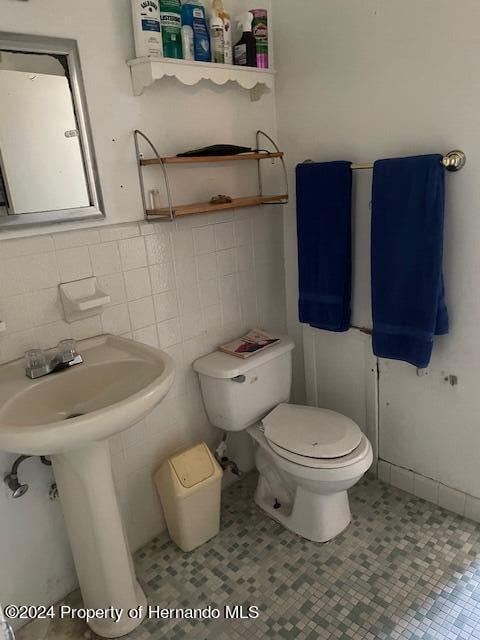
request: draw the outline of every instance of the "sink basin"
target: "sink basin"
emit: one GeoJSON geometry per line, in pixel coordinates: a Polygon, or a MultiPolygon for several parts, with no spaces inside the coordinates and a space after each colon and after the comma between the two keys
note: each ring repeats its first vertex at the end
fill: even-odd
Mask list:
{"type": "Polygon", "coordinates": [[[0,367],[0,450],[22,454],[49,455],[62,453],[111,436],[129,427],[150,412],[163,398],[172,384],[174,375],[174,364],[169,355],[157,349],[123,338],[111,336],[101,336],[76,343],[85,363],[33,381],[25,376],[25,365],[23,359],[0,367]]]}
{"type": "Polygon", "coordinates": [[[123,637],[140,624],[146,613],[146,598],[136,578],[116,494],[112,472],[108,438],[133,425],[150,412],[166,395],[174,380],[174,363],[168,354],[154,348],[123,338],[106,335],[78,342],[77,349],[83,358],[83,363],[33,381],[25,375],[25,362],[21,360],[0,366],[0,450],[27,455],[50,455],[72,550],[85,608],[108,611],[112,607],[123,612],[121,618],[110,617],[90,619],[89,625],[97,635],[109,638],[123,637]],[[128,616],[127,612],[136,610],[137,616],[128,616]]]}

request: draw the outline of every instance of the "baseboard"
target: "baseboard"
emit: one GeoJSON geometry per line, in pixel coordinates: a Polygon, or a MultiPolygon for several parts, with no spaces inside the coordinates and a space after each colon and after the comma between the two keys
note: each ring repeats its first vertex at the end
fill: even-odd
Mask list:
{"type": "Polygon", "coordinates": [[[399,466],[390,463],[380,459],[378,463],[378,479],[393,486],[450,511],[480,523],[480,498],[475,497],[417,473],[399,466]]]}

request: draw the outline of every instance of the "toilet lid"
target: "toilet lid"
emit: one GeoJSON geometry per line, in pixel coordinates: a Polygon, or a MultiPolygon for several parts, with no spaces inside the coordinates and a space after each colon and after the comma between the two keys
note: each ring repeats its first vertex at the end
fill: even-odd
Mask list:
{"type": "Polygon", "coordinates": [[[362,433],[358,425],[348,418],[340,414],[326,409],[288,404],[280,404],[269,414],[263,420],[266,440],[286,450],[301,456],[320,459],[337,458],[346,456],[359,446],[362,437],[362,433]]]}

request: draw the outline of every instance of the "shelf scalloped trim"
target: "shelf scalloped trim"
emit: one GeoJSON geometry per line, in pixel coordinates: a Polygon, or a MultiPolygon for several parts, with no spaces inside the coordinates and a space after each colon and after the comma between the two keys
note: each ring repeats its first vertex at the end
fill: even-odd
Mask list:
{"type": "Polygon", "coordinates": [[[236,66],[178,60],[139,58],[128,62],[131,71],[134,94],[138,96],[142,94],[144,90],[155,82],[165,77],[175,77],[186,86],[193,86],[203,80],[210,81],[219,86],[223,85],[230,81],[235,82],[243,88],[252,91],[257,90],[261,87],[272,90],[275,83],[275,74],[273,70],[240,67],[236,66]]]}

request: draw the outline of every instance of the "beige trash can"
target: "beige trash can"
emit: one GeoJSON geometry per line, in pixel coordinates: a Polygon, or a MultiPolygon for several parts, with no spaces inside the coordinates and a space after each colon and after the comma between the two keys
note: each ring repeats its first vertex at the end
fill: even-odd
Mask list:
{"type": "Polygon", "coordinates": [[[200,443],[192,448],[171,457],[165,461],[155,475],[155,481],[162,505],[169,533],[173,541],[184,551],[192,551],[218,534],[220,527],[220,514],[222,470],[205,443],[200,443]]]}

